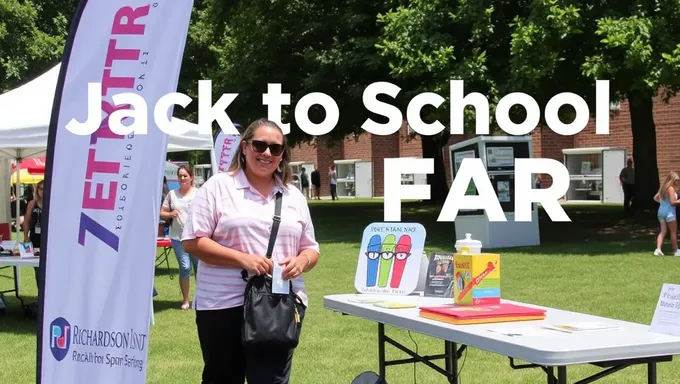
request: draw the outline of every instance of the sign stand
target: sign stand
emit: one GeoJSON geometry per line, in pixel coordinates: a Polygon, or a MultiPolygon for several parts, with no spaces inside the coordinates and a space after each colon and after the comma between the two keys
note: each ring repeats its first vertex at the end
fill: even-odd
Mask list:
{"type": "MultiPolygon", "coordinates": [[[[485,166],[487,173],[507,220],[506,222],[490,222],[484,210],[460,210],[455,221],[455,229],[460,238],[462,234],[470,233],[475,239],[479,240],[488,248],[514,247],[521,246],[535,246],[540,244],[538,221],[538,210],[536,204],[532,204],[532,220],[528,222],[516,222],[514,213],[515,205],[515,158],[532,158],[532,140],[530,136],[480,136],[449,146],[451,178],[453,181],[464,158],[479,158],[485,166]]],[[[472,181],[465,194],[476,195],[477,191],[472,181]]]]}

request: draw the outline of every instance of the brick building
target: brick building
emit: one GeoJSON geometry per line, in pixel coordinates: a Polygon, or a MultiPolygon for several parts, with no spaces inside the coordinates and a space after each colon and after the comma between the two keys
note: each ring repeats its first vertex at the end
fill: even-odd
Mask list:
{"type": "MultiPolygon", "coordinates": [[[[405,124],[398,133],[390,136],[377,136],[365,133],[356,137],[350,136],[340,143],[329,146],[321,136],[313,145],[303,144],[292,148],[292,161],[296,163],[316,164],[321,175],[321,196],[330,196],[327,174],[329,166],[338,160],[365,161],[372,162],[373,197],[383,196],[383,159],[391,157],[422,157],[422,146],[418,136],[409,135],[408,129],[405,124]]],[[[594,118],[581,133],[573,136],[560,136],[548,128],[537,128],[532,133],[534,157],[551,158],[561,162],[565,159],[562,150],[573,148],[586,148],[609,147],[625,148],[629,156],[633,156],[631,124],[628,103],[623,100],[618,108],[610,108],[610,135],[595,135],[594,118]]],[[[678,138],[680,137],[680,98],[675,97],[667,105],[659,98],[655,99],[654,111],[657,145],[657,159],[661,180],[671,170],[680,170],[680,146],[678,138]]],[[[447,181],[451,185],[448,146],[472,137],[460,136],[452,136],[443,150],[447,181]]],[[[543,178],[542,184],[547,187],[550,183],[550,179],[543,178]]]]}

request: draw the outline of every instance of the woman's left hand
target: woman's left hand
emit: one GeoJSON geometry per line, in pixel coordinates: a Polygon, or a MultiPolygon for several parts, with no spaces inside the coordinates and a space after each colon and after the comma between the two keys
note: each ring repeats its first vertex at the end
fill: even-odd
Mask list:
{"type": "Polygon", "coordinates": [[[298,257],[288,257],[279,262],[280,265],[284,267],[282,271],[282,278],[285,280],[289,280],[295,278],[299,276],[303,273],[306,259],[298,257]]]}

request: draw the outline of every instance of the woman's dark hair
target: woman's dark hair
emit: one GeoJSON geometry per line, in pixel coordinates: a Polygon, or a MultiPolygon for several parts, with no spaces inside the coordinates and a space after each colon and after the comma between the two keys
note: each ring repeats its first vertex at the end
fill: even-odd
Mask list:
{"type": "MultiPolygon", "coordinates": [[[[284,146],[284,150],[281,156],[281,161],[274,174],[279,177],[284,185],[292,184],[292,170],[289,164],[291,159],[290,150],[287,144],[286,136],[281,129],[275,122],[262,118],[250,124],[243,134],[241,142],[246,142],[248,145],[254,136],[257,129],[261,127],[268,127],[277,129],[281,132],[283,139],[282,145],[284,146]]],[[[240,144],[235,153],[229,168],[228,171],[233,174],[237,171],[245,169],[246,163],[246,159],[244,154],[242,145],[240,144]]]]}
{"type": "Polygon", "coordinates": [[[189,166],[182,164],[184,165],[180,165],[177,170],[177,174],[179,177],[179,174],[180,170],[184,169],[189,175],[189,176],[193,178],[194,176],[193,170],[188,167],[189,166]]]}
{"type": "MultiPolygon", "coordinates": [[[[42,180],[38,182],[33,189],[33,199],[36,201],[38,201],[39,197],[39,189],[44,186],[44,180],[42,180]]],[[[44,193],[43,194],[44,196],[44,193]]]]}

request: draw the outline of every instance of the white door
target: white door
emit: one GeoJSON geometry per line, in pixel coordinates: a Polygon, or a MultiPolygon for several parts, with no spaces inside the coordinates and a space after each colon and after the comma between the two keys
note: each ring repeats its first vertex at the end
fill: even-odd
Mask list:
{"type": "Polygon", "coordinates": [[[372,162],[366,161],[355,162],[355,189],[356,197],[361,198],[373,198],[373,185],[372,162]]]}
{"type": "Polygon", "coordinates": [[[620,170],[626,166],[626,149],[611,149],[609,150],[603,150],[602,164],[602,169],[603,185],[602,190],[604,203],[623,203],[624,197],[623,190],[619,178],[620,170]]]}

